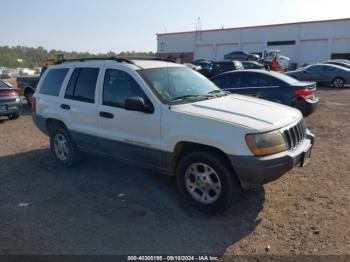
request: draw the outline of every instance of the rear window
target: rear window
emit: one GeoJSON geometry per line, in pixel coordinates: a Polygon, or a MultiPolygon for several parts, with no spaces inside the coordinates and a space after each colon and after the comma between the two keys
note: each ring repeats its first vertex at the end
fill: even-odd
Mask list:
{"type": "Polygon", "coordinates": [[[10,88],[8,85],[1,81],[0,82],[0,89],[6,89],[10,88]]]}
{"type": "Polygon", "coordinates": [[[63,82],[68,71],[68,69],[67,68],[64,68],[60,69],[53,69],[48,72],[41,86],[39,93],[41,94],[54,96],[58,96],[63,82]]]}
{"type": "Polygon", "coordinates": [[[94,103],[95,99],[95,92],[97,80],[99,72],[99,68],[76,68],[73,73],[71,77],[68,85],[66,91],[65,98],[75,100],[81,101],[83,102],[94,103]]]}

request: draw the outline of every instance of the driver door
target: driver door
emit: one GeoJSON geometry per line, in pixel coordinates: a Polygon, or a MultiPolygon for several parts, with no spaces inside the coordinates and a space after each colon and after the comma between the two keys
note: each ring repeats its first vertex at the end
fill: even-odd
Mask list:
{"type": "Polygon", "coordinates": [[[104,153],[123,159],[154,167],[160,167],[160,108],[148,98],[146,86],[143,88],[144,83],[139,79],[137,73],[133,71],[126,72],[124,68],[106,68],[104,71],[103,83],[100,84],[100,88],[98,109],[98,123],[100,128],[99,135],[100,145],[104,153]],[[154,107],[154,113],[147,113],[135,111],[129,111],[124,108],[125,100],[130,97],[139,97],[143,98],[146,104],[152,103],[154,107]]]}

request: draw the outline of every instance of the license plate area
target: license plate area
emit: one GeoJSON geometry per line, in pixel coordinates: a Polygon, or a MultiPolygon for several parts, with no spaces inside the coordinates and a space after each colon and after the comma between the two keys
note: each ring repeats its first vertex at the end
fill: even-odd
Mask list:
{"type": "Polygon", "coordinates": [[[302,159],[301,157],[301,162],[300,166],[303,167],[307,165],[311,157],[311,147],[309,150],[304,153],[303,154],[302,159]]]}
{"type": "Polygon", "coordinates": [[[5,105],[0,105],[0,112],[6,112],[7,110],[7,106],[5,105]]]}

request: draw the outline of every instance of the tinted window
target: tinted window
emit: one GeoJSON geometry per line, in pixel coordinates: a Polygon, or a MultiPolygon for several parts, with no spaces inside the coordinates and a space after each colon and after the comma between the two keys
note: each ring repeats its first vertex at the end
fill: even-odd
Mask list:
{"type": "Polygon", "coordinates": [[[0,89],[6,89],[11,87],[9,86],[3,82],[1,80],[0,82],[0,89]]]}
{"type": "Polygon", "coordinates": [[[325,69],[325,71],[334,71],[337,69],[333,67],[326,66],[325,69]]]}
{"type": "Polygon", "coordinates": [[[66,90],[65,98],[81,101],[85,102],[94,103],[96,85],[99,72],[99,68],[76,68],[73,73],[70,80],[66,90]]]}
{"type": "Polygon", "coordinates": [[[231,85],[230,81],[231,77],[227,74],[223,75],[221,75],[213,79],[213,81],[216,85],[222,89],[226,89],[231,87],[231,85]]]}
{"type": "Polygon", "coordinates": [[[307,71],[312,72],[316,72],[323,71],[324,70],[324,66],[312,66],[308,68],[307,67],[307,71]]]}
{"type": "Polygon", "coordinates": [[[63,82],[66,75],[68,71],[68,69],[64,68],[66,69],[53,69],[48,72],[41,86],[40,90],[40,94],[50,95],[54,96],[58,96],[63,82]]]}
{"type": "Polygon", "coordinates": [[[219,62],[214,64],[216,69],[220,69],[225,70],[234,69],[234,64],[231,62],[219,62]]]}
{"type": "Polygon", "coordinates": [[[241,85],[244,87],[258,87],[271,86],[275,86],[279,85],[279,81],[267,75],[261,74],[250,73],[248,74],[244,73],[246,74],[242,74],[242,80],[241,85]]]}
{"type": "Polygon", "coordinates": [[[125,99],[132,97],[142,97],[147,105],[150,103],[147,97],[141,88],[135,80],[128,74],[122,71],[110,69],[106,71],[104,83],[103,98],[103,105],[123,108],[125,104],[125,99]]]}

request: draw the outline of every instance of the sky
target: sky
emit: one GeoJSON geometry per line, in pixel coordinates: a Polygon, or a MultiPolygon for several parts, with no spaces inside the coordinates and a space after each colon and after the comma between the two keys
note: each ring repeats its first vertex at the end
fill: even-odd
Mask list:
{"type": "Polygon", "coordinates": [[[112,51],[117,53],[123,51],[156,51],[156,33],[184,31],[190,31],[195,29],[197,18],[201,17],[201,29],[223,28],[316,20],[324,20],[350,17],[350,0],[209,0],[54,0],[0,0],[0,45],[15,46],[19,45],[35,47],[42,46],[48,50],[55,49],[70,51],[101,53],[112,51]]]}

